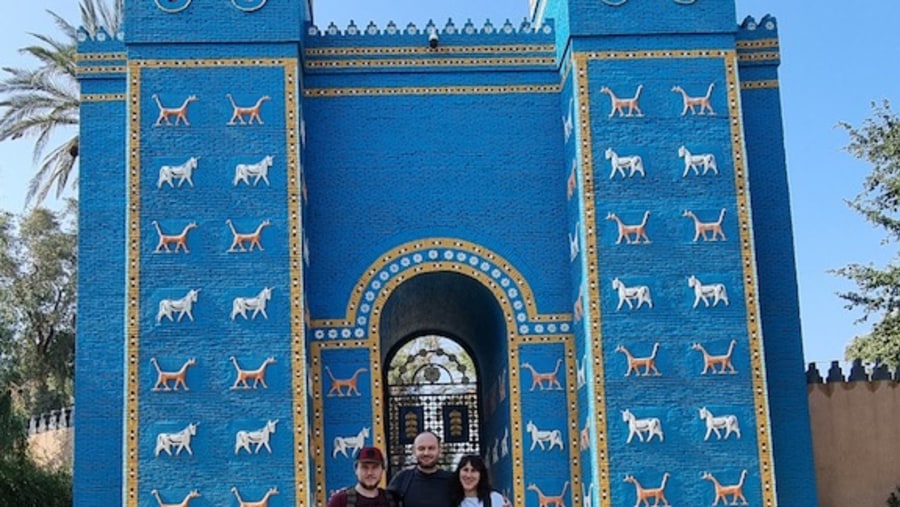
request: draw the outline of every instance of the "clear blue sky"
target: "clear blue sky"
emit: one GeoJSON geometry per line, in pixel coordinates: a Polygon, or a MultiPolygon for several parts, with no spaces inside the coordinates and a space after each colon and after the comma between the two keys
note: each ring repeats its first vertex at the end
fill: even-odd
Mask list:
{"type": "MultiPolygon", "coordinates": [[[[870,0],[855,2],[844,0],[795,1],[773,0],[736,0],[739,20],[750,14],[758,19],[768,12],[775,15],[779,21],[782,57],[781,86],[799,278],[805,354],[808,361],[825,361],[842,358],[844,346],[855,335],[865,333],[869,325],[853,325],[859,313],[847,311],[834,293],[853,286],[825,272],[852,262],[875,262],[880,265],[890,260],[897,246],[881,246],[882,233],[873,229],[843,203],[857,193],[869,168],[841,150],[848,140],[846,134],[834,126],[841,120],[856,124],[870,114],[869,103],[886,99],[900,107],[900,67],[896,63],[900,48],[900,32],[895,25],[900,16],[900,0],[870,0]]],[[[444,0],[317,0],[316,21],[321,28],[334,20],[343,29],[352,18],[360,27],[373,20],[382,27],[390,19],[402,26],[411,20],[422,26],[429,18],[441,25],[451,16],[458,24],[468,18],[480,24],[487,17],[496,25],[509,18],[518,23],[527,13],[529,0],[444,0]]],[[[27,32],[52,33],[54,29],[47,8],[73,20],[78,16],[76,0],[31,0],[6,7],[0,19],[0,66],[23,66],[31,64],[19,56],[15,49],[30,43],[27,32]]],[[[26,184],[32,172],[30,141],[0,143],[0,208],[16,212],[23,210],[26,184]]]]}

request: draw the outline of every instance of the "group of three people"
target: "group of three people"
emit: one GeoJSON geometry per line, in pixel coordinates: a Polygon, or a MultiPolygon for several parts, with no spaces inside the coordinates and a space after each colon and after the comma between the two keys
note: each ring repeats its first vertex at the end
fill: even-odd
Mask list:
{"type": "Polygon", "coordinates": [[[439,465],[441,453],[440,441],[436,434],[426,431],[415,437],[412,451],[416,462],[414,467],[402,470],[390,482],[386,490],[379,487],[384,472],[385,462],[381,450],[375,447],[365,447],[359,451],[354,464],[357,484],[333,495],[328,503],[328,507],[424,507],[504,507],[509,505],[502,495],[493,490],[484,460],[479,455],[466,455],[459,462],[455,474],[442,469],[439,465]]]}

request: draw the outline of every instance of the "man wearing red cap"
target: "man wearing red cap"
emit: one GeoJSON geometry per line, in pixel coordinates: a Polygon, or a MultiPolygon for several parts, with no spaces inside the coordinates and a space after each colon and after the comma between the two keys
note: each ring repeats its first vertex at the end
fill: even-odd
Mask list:
{"type": "Polygon", "coordinates": [[[393,494],[379,487],[384,471],[385,464],[382,452],[376,447],[363,447],[357,455],[354,465],[357,481],[355,486],[344,489],[332,496],[326,507],[396,507],[397,503],[394,499],[393,494]]]}

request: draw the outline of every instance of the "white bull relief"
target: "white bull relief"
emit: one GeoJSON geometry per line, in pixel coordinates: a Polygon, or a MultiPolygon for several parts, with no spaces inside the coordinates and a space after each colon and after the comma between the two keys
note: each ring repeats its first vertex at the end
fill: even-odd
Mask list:
{"type": "Polygon", "coordinates": [[[243,317],[245,320],[254,320],[259,313],[266,319],[268,319],[266,308],[268,303],[271,299],[273,288],[265,287],[254,297],[234,297],[231,315],[231,320],[234,321],[239,316],[243,317]],[[247,311],[253,311],[248,319],[247,311]]]}
{"type": "Polygon", "coordinates": [[[532,443],[529,450],[534,450],[535,446],[539,446],[541,450],[545,450],[544,443],[550,444],[546,450],[551,450],[556,446],[558,446],[560,450],[564,450],[561,431],[557,429],[547,430],[540,430],[532,421],[528,421],[526,428],[531,435],[532,443]]]}
{"type": "Polygon", "coordinates": [[[201,289],[190,289],[185,296],[179,299],[161,299],[159,303],[156,319],[157,323],[161,323],[165,317],[171,322],[180,322],[185,315],[192,321],[194,320],[192,313],[193,304],[197,303],[199,293],[201,289]],[[177,321],[174,316],[177,312],[177,321]]]}
{"type": "Polygon", "coordinates": [[[235,166],[235,172],[233,182],[233,186],[237,186],[241,182],[248,186],[256,186],[260,180],[264,181],[267,187],[270,185],[268,178],[268,173],[273,163],[273,156],[267,155],[257,163],[247,164],[240,163],[235,166]],[[251,177],[253,180],[252,185],[250,181],[251,177]]]}
{"type": "Polygon", "coordinates": [[[649,287],[645,285],[627,286],[618,278],[614,278],[612,282],[612,288],[617,291],[619,301],[615,311],[620,310],[625,303],[629,309],[640,309],[645,303],[649,308],[653,308],[653,304],[649,287]]]}
{"type": "Polygon", "coordinates": [[[331,457],[336,458],[339,453],[340,454],[347,458],[354,456],[361,448],[365,446],[365,442],[370,434],[370,427],[362,427],[359,433],[355,435],[346,437],[338,436],[334,438],[334,445],[331,457]],[[348,456],[348,450],[350,451],[348,456]]]}
{"type": "Polygon", "coordinates": [[[655,417],[645,418],[638,418],[629,410],[627,409],[622,412],[622,420],[628,424],[629,434],[627,441],[630,444],[636,435],[640,442],[650,442],[654,436],[657,436],[660,442],[664,441],[664,436],[660,419],[655,417]]]}
{"type": "Polygon", "coordinates": [[[177,186],[179,189],[185,181],[190,187],[194,187],[192,179],[192,174],[198,165],[199,157],[190,157],[187,161],[179,165],[163,165],[160,167],[157,187],[161,189],[164,184],[168,184],[172,189],[176,187],[174,180],[178,179],[177,186]]]}
{"type": "Polygon", "coordinates": [[[196,435],[198,424],[190,423],[185,428],[178,432],[174,433],[159,433],[156,438],[155,457],[159,457],[161,452],[165,452],[167,455],[172,456],[174,447],[174,455],[177,456],[184,450],[190,455],[194,455],[191,448],[191,438],[196,435]]]}
{"type": "Polygon", "coordinates": [[[238,455],[241,449],[245,450],[249,454],[258,454],[261,448],[265,447],[267,451],[271,454],[272,450],[270,446],[270,436],[275,433],[277,420],[268,420],[265,426],[257,430],[251,431],[247,431],[241,430],[236,433],[235,440],[234,454],[238,455]],[[255,449],[251,452],[250,445],[256,445],[255,449]]]}

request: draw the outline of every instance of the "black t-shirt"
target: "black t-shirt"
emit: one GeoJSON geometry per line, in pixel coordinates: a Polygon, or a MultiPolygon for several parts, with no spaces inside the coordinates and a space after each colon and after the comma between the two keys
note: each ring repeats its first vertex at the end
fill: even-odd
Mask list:
{"type": "Polygon", "coordinates": [[[433,473],[427,474],[422,472],[416,468],[404,470],[397,474],[387,487],[403,500],[403,507],[457,507],[452,504],[450,497],[450,487],[454,476],[451,472],[440,469],[433,473]]]}

